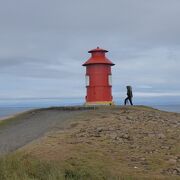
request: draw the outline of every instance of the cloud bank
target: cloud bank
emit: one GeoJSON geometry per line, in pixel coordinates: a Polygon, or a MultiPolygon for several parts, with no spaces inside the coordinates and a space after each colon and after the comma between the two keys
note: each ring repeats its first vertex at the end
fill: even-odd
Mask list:
{"type": "Polygon", "coordinates": [[[125,85],[131,84],[137,96],[149,97],[149,95],[154,97],[161,96],[169,97],[174,96],[180,100],[180,59],[180,24],[179,20],[180,14],[180,0],[153,0],[149,1],[141,0],[106,0],[78,0],[74,1],[70,0],[33,0],[29,1],[19,0],[7,0],[0,3],[0,13],[0,98],[45,97],[85,97],[85,86],[84,79],[85,69],[81,65],[88,59],[89,55],[87,51],[98,46],[109,50],[108,57],[117,65],[113,67],[113,93],[115,98],[123,98],[125,94],[125,85]]]}

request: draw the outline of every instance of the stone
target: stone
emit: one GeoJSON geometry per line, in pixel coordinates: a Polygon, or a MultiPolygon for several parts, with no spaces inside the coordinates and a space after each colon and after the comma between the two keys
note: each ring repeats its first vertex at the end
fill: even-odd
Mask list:
{"type": "Polygon", "coordinates": [[[170,159],[168,160],[169,164],[174,165],[178,162],[177,161],[176,159],[170,159]]]}
{"type": "Polygon", "coordinates": [[[127,116],[128,121],[129,120],[133,120],[133,117],[131,116],[127,116]]]}
{"type": "Polygon", "coordinates": [[[146,158],[140,158],[141,161],[146,161],[146,158]]]}
{"type": "Polygon", "coordinates": [[[118,139],[118,137],[117,133],[111,133],[110,136],[111,139],[116,140],[118,139]]]}
{"type": "Polygon", "coordinates": [[[120,137],[120,138],[127,139],[128,139],[129,141],[130,137],[128,134],[124,133],[125,134],[121,134],[120,137]]]}
{"type": "Polygon", "coordinates": [[[172,173],[173,175],[177,175],[177,171],[174,169],[172,173]]]}
{"type": "Polygon", "coordinates": [[[120,144],[124,143],[123,139],[118,137],[117,139],[120,144]]]}
{"type": "Polygon", "coordinates": [[[103,130],[103,128],[101,127],[99,127],[95,130],[98,132],[102,132],[103,130]]]}
{"type": "Polygon", "coordinates": [[[180,167],[175,169],[179,172],[177,173],[180,173],[180,167]]]}
{"type": "Polygon", "coordinates": [[[157,137],[160,139],[163,139],[167,137],[162,133],[158,134],[157,133],[157,137]]]}
{"type": "Polygon", "coordinates": [[[109,130],[107,131],[114,131],[116,129],[112,127],[111,127],[107,129],[109,130]]]}
{"type": "Polygon", "coordinates": [[[93,137],[101,137],[99,133],[95,133],[93,137]]]}
{"type": "Polygon", "coordinates": [[[162,146],[159,148],[164,149],[170,150],[172,148],[168,146],[162,146]]]}
{"type": "Polygon", "coordinates": [[[170,169],[168,172],[174,175],[180,175],[180,173],[179,168],[172,168],[174,169],[170,169]]]}
{"type": "Polygon", "coordinates": [[[155,137],[155,133],[148,133],[148,137],[152,138],[155,137]]]}

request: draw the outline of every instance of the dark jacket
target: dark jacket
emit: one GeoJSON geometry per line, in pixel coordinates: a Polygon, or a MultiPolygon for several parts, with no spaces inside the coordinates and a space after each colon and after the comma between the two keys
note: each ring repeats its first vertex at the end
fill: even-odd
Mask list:
{"type": "Polygon", "coordinates": [[[131,86],[127,86],[127,96],[131,98],[133,97],[132,88],[131,86]]]}

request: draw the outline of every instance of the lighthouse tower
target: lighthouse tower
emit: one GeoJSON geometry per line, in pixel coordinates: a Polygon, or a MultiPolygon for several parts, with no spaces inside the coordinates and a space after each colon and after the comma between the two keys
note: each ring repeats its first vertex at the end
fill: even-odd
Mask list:
{"type": "Polygon", "coordinates": [[[106,57],[105,53],[109,52],[108,51],[97,47],[98,48],[89,51],[90,54],[91,52],[91,57],[82,65],[86,67],[86,86],[87,90],[86,101],[86,105],[112,105],[113,103],[112,90],[112,81],[111,66],[115,65],[106,57]]]}

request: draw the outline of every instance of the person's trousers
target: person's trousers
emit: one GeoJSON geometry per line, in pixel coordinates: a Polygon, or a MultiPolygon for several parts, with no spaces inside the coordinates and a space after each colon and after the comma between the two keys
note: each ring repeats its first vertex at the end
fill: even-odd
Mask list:
{"type": "Polygon", "coordinates": [[[125,99],[124,104],[125,105],[126,105],[128,100],[129,100],[130,104],[133,105],[132,101],[132,97],[129,97],[129,96],[125,99]]]}

